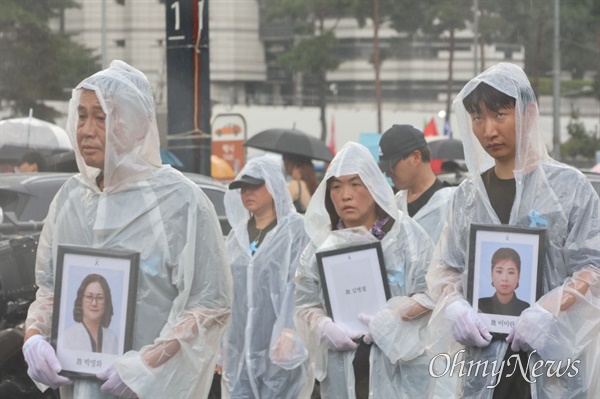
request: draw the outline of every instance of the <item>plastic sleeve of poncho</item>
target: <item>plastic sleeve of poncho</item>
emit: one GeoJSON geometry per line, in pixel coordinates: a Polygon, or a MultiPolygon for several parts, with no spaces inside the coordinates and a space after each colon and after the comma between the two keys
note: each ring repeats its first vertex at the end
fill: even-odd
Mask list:
{"type": "Polygon", "coordinates": [[[462,226],[460,219],[463,214],[460,209],[461,203],[455,199],[461,198],[462,188],[460,186],[452,201],[451,210],[447,215],[447,220],[439,240],[436,246],[426,278],[429,295],[436,304],[431,315],[427,332],[426,345],[429,355],[435,355],[441,353],[456,353],[462,346],[455,341],[451,333],[451,327],[444,315],[448,305],[457,299],[464,297],[462,272],[464,268],[464,262],[467,258],[468,238],[464,236],[456,226],[462,226]]]}
{"type": "MultiPolygon", "coordinates": [[[[600,367],[599,357],[600,349],[599,339],[600,329],[600,270],[594,266],[578,271],[561,286],[554,289],[546,294],[532,306],[524,311],[518,319],[516,329],[521,332],[521,337],[534,349],[543,361],[550,361],[567,365],[578,359],[578,368],[582,378],[583,386],[577,387],[579,392],[569,391],[575,396],[586,393],[588,397],[598,397],[599,390],[597,377],[597,373],[600,367]],[[561,310],[561,305],[569,295],[573,297],[574,303],[566,309],[561,310]],[[584,293],[575,288],[577,283],[584,283],[587,287],[584,293]]],[[[551,379],[547,379],[542,376],[543,381],[538,382],[548,388],[557,382],[551,379]]]]}
{"type": "Polygon", "coordinates": [[[140,398],[181,398],[206,397],[211,385],[218,351],[223,333],[230,315],[231,295],[231,277],[226,261],[224,245],[216,214],[206,207],[199,207],[194,211],[190,210],[189,216],[195,223],[188,223],[188,241],[182,251],[175,283],[179,292],[173,303],[167,322],[153,345],[147,346],[138,351],[129,351],[115,361],[115,367],[123,380],[140,398]],[[143,357],[156,345],[173,340],[179,341],[179,350],[174,354],[168,352],[169,360],[155,368],[148,366],[143,357]],[[206,237],[217,237],[214,247],[202,243],[206,237]]]}
{"type": "Polygon", "coordinates": [[[329,319],[323,307],[324,300],[320,284],[320,280],[316,263],[316,246],[311,242],[305,249],[302,254],[295,278],[295,299],[296,309],[294,320],[297,331],[304,343],[310,355],[310,361],[317,380],[322,381],[326,376],[328,347],[321,339],[322,332],[325,322],[329,319]]]}
{"type": "MultiPolygon", "coordinates": [[[[269,357],[273,363],[287,370],[291,370],[297,367],[308,358],[308,351],[304,346],[295,326],[294,321],[295,303],[294,299],[295,291],[295,276],[300,260],[303,251],[309,242],[309,239],[302,229],[302,234],[298,234],[292,248],[291,258],[294,261],[289,266],[286,287],[281,309],[273,328],[270,345],[269,357]],[[293,346],[286,351],[286,356],[282,358],[275,358],[274,353],[285,339],[293,346]]],[[[303,221],[296,226],[290,226],[290,228],[302,228],[303,221]]]]}
{"type": "Polygon", "coordinates": [[[400,221],[402,225],[398,239],[403,244],[404,252],[405,268],[411,265],[405,276],[406,295],[393,297],[387,303],[385,308],[376,314],[370,325],[370,329],[374,341],[393,364],[400,360],[409,362],[424,353],[423,336],[426,330],[429,317],[428,313],[412,320],[405,321],[401,319],[416,302],[429,309],[433,309],[435,304],[426,292],[426,275],[433,252],[433,244],[429,236],[424,229],[413,220],[407,217],[402,217],[400,221]]]}

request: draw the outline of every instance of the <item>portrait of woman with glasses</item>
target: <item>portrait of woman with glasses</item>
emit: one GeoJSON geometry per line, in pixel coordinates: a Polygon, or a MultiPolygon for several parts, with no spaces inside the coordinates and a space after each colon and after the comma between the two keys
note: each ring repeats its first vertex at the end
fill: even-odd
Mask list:
{"type": "Polygon", "coordinates": [[[110,354],[119,354],[117,335],[109,327],[113,314],[113,307],[110,288],[105,278],[98,274],[89,274],[83,280],[78,290],[73,310],[73,318],[76,323],[64,331],[65,337],[64,341],[67,347],[72,350],[110,354]]]}

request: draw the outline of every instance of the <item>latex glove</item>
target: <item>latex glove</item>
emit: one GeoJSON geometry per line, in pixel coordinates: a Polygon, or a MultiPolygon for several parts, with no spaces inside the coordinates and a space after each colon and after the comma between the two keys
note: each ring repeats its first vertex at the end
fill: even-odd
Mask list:
{"type": "Polygon", "coordinates": [[[373,342],[373,337],[370,331],[370,324],[374,317],[373,315],[366,314],[361,312],[358,316],[359,320],[369,326],[369,332],[365,335],[363,337],[363,342],[366,344],[372,344],[373,342]]]}
{"type": "Polygon", "coordinates": [[[456,341],[466,346],[476,346],[481,348],[486,347],[491,343],[492,336],[484,322],[476,311],[470,306],[468,302],[463,299],[458,299],[451,303],[447,308],[445,314],[446,318],[452,325],[452,332],[456,341]]]}
{"type": "Polygon", "coordinates": [[[514,353],[515,352],[521,351],[528,352],[532,351],[532,348],[527,343],[521,333],[516,331],[516,327],[513,327],[509,333],[506,339],[507,342],[510,343],[511,349],[514,353]]]}
{"type": "Polygon", "coordinates": [[[53,347],[47,342],[43,336],[38,334],[31,337],[23,344],[23,354],[28,366],[27,372],[31,379],[55,389],[63,385],[72,384],[71,380],[58,374],[62,369],[53,347]]]}
{"type": "Polygon", "coordinates": [[[355,350],[359,345],[352,340],[360,337],[360,333],[354,333],[351,335],[347,333],[340,327],[331,320],[328,320],[323,328],[322,335],[322,339],[324,339],[329,349],[338,351],[355,350]]]}
{"type": "Polygon", "coordinates": [[[542,353],[546,356],[556,355],[557,357],[562,351],[562,347],[569,346],[559,341],[552,338],[559,335],[555,333],[554,319],[553,315],[537,303],[522,312],[515,325],[511,330],[506,341],[511,343],[511,348],[514,352],[521,351],[528,352],[534,349],[542,353]]]}
{"type": "Polygon", "coordinates": [[[118,397],[128,399],[133,399],[138,397],[136,393],[131,390],[123,381],[113,366],[111,366],[97,374],[96,377],[101,380],[105,380],[104,384],[101,387],[101,392],[105,394],[109,394],[118,397]]]}

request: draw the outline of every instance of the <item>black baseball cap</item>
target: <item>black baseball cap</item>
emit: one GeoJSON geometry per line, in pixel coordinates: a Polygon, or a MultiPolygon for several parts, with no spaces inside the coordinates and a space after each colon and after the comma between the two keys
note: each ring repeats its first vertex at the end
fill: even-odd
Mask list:
{"type": "Polygon", "coordinates": [[[411,125],[400,125],[396,124],[382,134],[379,145],[379,160],[378,165],[382,172],[386,172],[394,167],[397,162],[405,158],[415,150],[427,146],[423,132],[411,125]]]}
{"type": "Polygon", "coordinates": [[[229,185],[229,189],[237,189],[241,188],[244,184],[255,186],[259,186],[265,184],[265,182],[263,179],[257,178],[247,175],[242,175],[240,178],[234,181],[229,185]]]}

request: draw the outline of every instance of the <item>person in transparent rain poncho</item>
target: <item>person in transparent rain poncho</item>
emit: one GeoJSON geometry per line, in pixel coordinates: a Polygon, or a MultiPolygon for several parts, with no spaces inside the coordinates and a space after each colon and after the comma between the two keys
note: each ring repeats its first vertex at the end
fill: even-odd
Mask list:
{"type": "Polygon", "coordinates": [[[309,352],[316,378],[320,381],[322,398],[348,398],[363,397],[382,398],[419,397],[428,396],[433,381],[428,375],[426,358],[421,340],[428,320],[427,311],[435,306],[426,292],[425,277],[434,245],[426,232],[414,221],[397,209],[393,192],[369,151],[362,145],[348,142],[332,161],[323,180],[312,198],[305,216],[306,226],[311,242],[302,255],[300,265],[296,275],[296,310],[295,323],[309,352]],[[360,334],[342,329],[325,312],[325,303],[315,254],[320,251],[376,242],[381,242],[386,270],[392,297],[385,308],[373,315],[357,314],[357,319],[369,324],[369,332],[359,342],[360,334]]]}
{"type": "Polygon", "coordinates": [[[52,203],[40,238],[36,262],[37,295],[29,310],[26,322],[26,341],[23,349],[30,375],[40,388],[61,386],[61,398],[156,397],[196,398],[206,396],[210,388],[218,347],[230,314],[231,296],[231,276],[227,265],[222,234],[214,208],[204,193],[192,182],[177,171],[161,163],[154,104],[150,84],[143,73],[121,61],[113,61],[110,67],[82,81],[74,90],[69,105],[67,129],[74,148],[80,173],[69,179],[58,192],[52,203]],[[47,341],[51,331],[57,248],[61,244],[140,252],[140,261],[133,335],[133,348],[97,375],[99,380],[68,379],[56,373],[62,369],[54,351],[47,341]]]}
{"type": "Polygon", "coordinates": [[[382,134],[379,147],[380,158],[378,164],[381,170],[391,179],[398,191],[396,198],[399,209],[407,214],[423,227],[430,236],[435,244],[438,240],[445,222],[452,196],[457,188],[448,186],[437,178],[430,166],[430,151],[423,133],[411,125],[394,125],[382,134]]]}
{"type": "MultiPolygon", "coordinates": [[[[580,172],[549,157],[539,128],[539,113],[534,94],[527,77],[520,67],[500,62],[467,83],[453,104],[465,148],[465,157],[471,176],[459,186],[427,277],[430,294],[439,301],[429,325],[430,350],[434,353],[453,353],[462,349],[457,343],[463,344],[465,361],[481,362],[480,368],[461,378],[460,396],[485,398],[500,397],[531,397],[544,398],[599,397],[598,383],[599,283],[600,249],[599,200],[591,185],[580,172]],[[493,339],[481,318],[464,298],[466,292],[469,230],[472,223],[544,228],[546,232],[545,253],[543,260],[543,296],[520,315],[516,324],[506,339],[493,339]],[[520,371],[519,359],[525,370],[529,358],[529,373],[520,371]],[[558,361],[562,362],[560,376],[556,375],[558,361]],[[504,371],[498,371],[504,363],[504,371]],[[482,372],[487,364],[487,373],[482,372]]],[[[433,371],[438,376],[447,365],[437,363],[433,371]]]]}
{"type": "Polygon", "coordinates": [[[282,171],[281,160],[273,156],[266,155],[252,160],[243,168],[225,196],[225,203],[228,220],[233,228],[227,237],[226,246],[233,277],[233,301],[231,322],[223,340],[222,359],[223,363],[222,384],[223,397],[244,398],[286,398],[309,397],[314,383],[307,359],[308,355],[293,325],[294,293],[294,277],[301,253],[309,241],[304,229],[304,218],[296,212],[282,171]]]}

